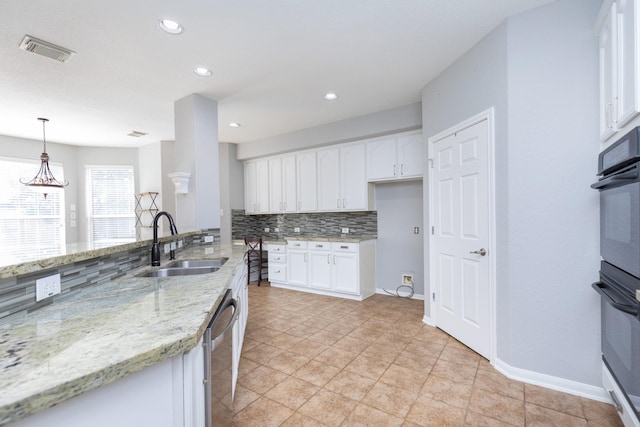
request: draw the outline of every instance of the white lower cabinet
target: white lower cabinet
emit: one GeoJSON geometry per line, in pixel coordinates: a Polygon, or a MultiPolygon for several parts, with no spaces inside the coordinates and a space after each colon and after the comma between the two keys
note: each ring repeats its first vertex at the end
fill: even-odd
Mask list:
{"type": "Polygon", "coordinates": [[[272,263],[269,264],[271,286],[301,290],[315,293],[359,300],[363,300],[375,293],[375,240],[366,240],[359,243],[351,242],[347,243],[323,241],[312,241],[290,240],[287,246],[286,258],[288,278],[284,280],[275,279],[271,273],[272,263]]]}
{"type": "Polygon", "coordinates": [[[268,269],[269,281],[282,282],[287,282],[287,264],[286,245],[280,245],[268,244],[268,269]]]}
{"type": "Polygon", "coordinates": [[[248,271],[246,263],[241,263],[237,268],[231,286],[233,298],[237,301],[239,313],[238,318],[234,326],[232,338],[232,349],[233,354],[232,365],[232,394],[235,395],[235,388],[238,376],[239,363],[247,324],[249,304],[248,303],[248,288],[247,277],[248,271]]]}

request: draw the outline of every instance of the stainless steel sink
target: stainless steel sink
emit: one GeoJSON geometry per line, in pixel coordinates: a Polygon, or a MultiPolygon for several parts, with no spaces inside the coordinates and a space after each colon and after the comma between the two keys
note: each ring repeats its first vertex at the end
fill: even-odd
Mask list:
{"type": "Polygon", "coordinates": [[[183,260],[175,261],[167,265],[166,268],[188,268],[211,267],[215,267],[219,268],[227,262],[228,258],[221,258],[217,259],[199,259],[183,260]]]}
{"type": "Polygon", "coordinates": [[[178,276],[197,275],[210,273],[218,271],[220,267],[208,266],[201,267],[182,267],[164,268],[156,270],[149,271],[136,275],[139,277],[161,277],[178,276]]]}

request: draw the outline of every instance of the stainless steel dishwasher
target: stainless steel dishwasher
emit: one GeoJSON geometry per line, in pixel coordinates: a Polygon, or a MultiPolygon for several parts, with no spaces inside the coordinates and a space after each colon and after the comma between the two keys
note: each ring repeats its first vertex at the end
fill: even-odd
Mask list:
{"type": "Polygon", "coordinates": [[[236,300],[232,298],[232,290],[227,290],[209,325],[204,333],[205,385],[205,427],[231,426],[233,413],[232,396],[232,339],[233,327],[238,317],[239,309],[236,300]]]}

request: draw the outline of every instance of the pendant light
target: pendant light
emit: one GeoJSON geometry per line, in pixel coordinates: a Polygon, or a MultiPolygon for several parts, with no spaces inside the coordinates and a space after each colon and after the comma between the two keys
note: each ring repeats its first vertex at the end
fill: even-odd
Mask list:
{"type": "Polygon", "coordinates": [[[46,151],[46,146],[45,123],[49,121],[47,118],[37,118],[42,122],[43,132],[43,151],[40,157],[41,161],[41,165],[39,170],[35,177],[30,180],[21,177],[20,182],[36,191],[43,193],[45,200],[49,192],[62,189],[69,184],[67,181],[63,182],[58,181],[53,175],[49,167],[48,160],[49,162],[49,157],[46,151]]]}

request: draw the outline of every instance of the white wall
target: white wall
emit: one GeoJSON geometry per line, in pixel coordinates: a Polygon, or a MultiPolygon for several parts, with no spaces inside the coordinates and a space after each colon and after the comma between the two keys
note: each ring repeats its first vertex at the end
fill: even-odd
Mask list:
{"type": "MultiPolygon", "coordinates": [[[[423,262],[424,258],[423,243],[424,236],[423,217],[423,196],[422,181],[415,181],[375,184],[375,208],[377,212],[378,224],[378,236],[376,244],[376,283],[379,290],[385,289],[394,293],[401,284],[401,274],[412,274],[414,278],[414,291],[417,296],[424,295],[424,273],[423,262]],[[419,227],[419,234],[414,234],[414,227],[419,227]]],[[[399,290],[400,295],[408,295],[408,289],[404,288],[399,290]]]]}
{"type": "Polygon", "coordinates": [[[492,106],[496,113],[496,199],[497,245],[494,251],[497,257],[497,357],[507,368],[554,378],[594,386],[600,386],[599,302],[589,283],[598,279],[598,194],[588,187],[594,177],[598,149],[597,108],[598,87],[597,40],[592,30],[601,1],[597,0],[560,0],[553,3],[508,19],[437,78],[428,84],[423,91],[423,127],[426,138],[492,106]]]}
{"type": "MultiPolygon", "coordinates": [[[[167,196],[171,197],[173,195],[164,195],[162,187],[162,171],[161,142],[156,142],[138,148],[138,162],[139,163],[137,184],[138,183],[138,192],[157,192],[159,193],[156,199],[156,204],[159,210],[163,210],[163,196],[167,196]]],[[[141,228],[137,230],[140,239],[151,239],[153,236],[153,231],[149,228],[141,228]]],[[[161,220],[159,230],[162,233],[164,223],[161,220]]]]}

